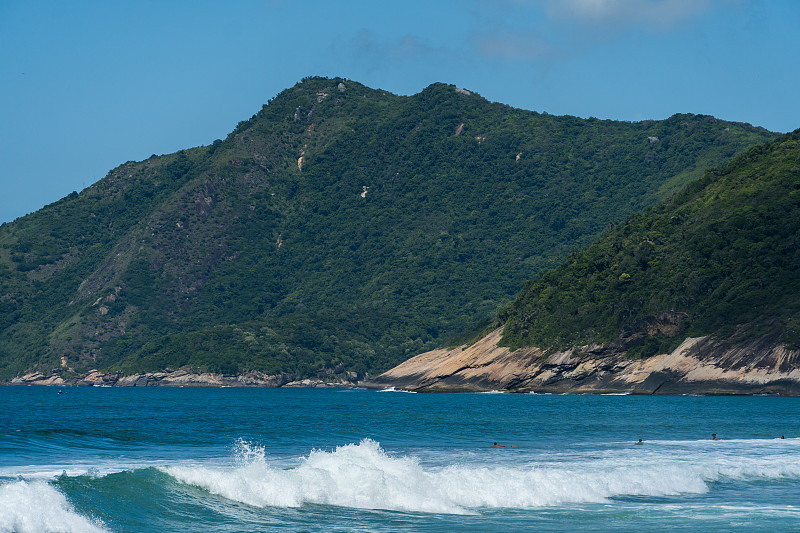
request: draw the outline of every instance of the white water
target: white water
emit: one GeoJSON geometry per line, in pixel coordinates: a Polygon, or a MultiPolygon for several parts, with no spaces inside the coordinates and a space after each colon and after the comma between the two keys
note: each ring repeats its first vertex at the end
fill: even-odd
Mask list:
{"type": "Polygon", "coordinates": [[[240,443],[237,464],[233,466],[168,466],[162,470],[182,482],[200,487],[223,497],[257,507],[297,507],[307,504],[322,504],[356,508],[459,514],[471,513],[483,508],[533,508],[584,503],[601,503],[616,497],[641,496],[661,497],[708,492],[708,483],[729,480],[745,482],[767,479],[800,479],[800,464],[797,460],[797,441],[789,446],[793,452],[786,454],[787,447],[773,441],[653,443],[594,454],[515,456],[478,456],[468,463],[446,464],[439,466],[425,466],[414,456],[392,456],[385,453],[375,441],[364,439],[360,443],[341,446],[332,451],[313,451],[296,466],[282,469],[269,466],[262,448],[240,443]],[[749,451],[742,455],[742,446],[749,451]]]}
{"type": "Polygon", "coordinates": [[[0,486],[0,532],[29,533],[51,532],[56,533],[86,533],[103,532],[102,524],[94,522],[76,513],[64,496],[53,487],[42,481],[18,481],[0,486]]]}
{"type": "Polygon", "coordinates": [[[101,477],[120,472],[163,466],[164,461],[145,460],[131,461],[122,461],[116,459],[103,459],[91,461],[82,460],[78,461],[73,460],[66,464],[46,464],[5,467],[0,467],[0,478],[14,478],[18,477],[30,481],[36,480],[47,481],[52,481],[63,475],[71,477],[83,475],[90,475],[94,477],[101,477]]]}

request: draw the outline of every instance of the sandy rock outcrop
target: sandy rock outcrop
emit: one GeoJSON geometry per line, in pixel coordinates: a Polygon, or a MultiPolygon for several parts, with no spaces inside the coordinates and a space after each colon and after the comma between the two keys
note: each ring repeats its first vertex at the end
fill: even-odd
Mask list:
{"type": "Polygon", "coordinates": [[[710,337],[686,338],[673,352],[642,359],[630,359],[625,356],[624,344],[612,343],[608,346],[590,345],[545,355],[539,348],[527,348],[514,351],[498,345],[502,334],[501,327],[474,344],[449,350],[436,350],[421,354],[374,378],[366,385],[374,387],[392,386],[410,390],[503,390],[545,392],[589,392],[607,390],[644,394],[674,394],[695,393],[718,394],[777,394],[800,395],[800,350],[792,350],[771,336],[741,341],[721,340],[710,337]]]}
{"type": "Polygon", "coordinates": [[[531,375],[541,364],[541,350],[534,348],[513,352],[507,348],[497,346],[503,329],[498,329],[471,346],[464,346],[449,350],[441,349],[424,353],[412,358],[372,380],[371,383],[413,389],[446,389],[485,390],[514,388],[515,384],[531,375]]]}
{"type": "Polygon", "coordinates": [[[10,383],[17,385],[62,385],[66,382],[59,376],[53,375],[46,376],[39,372],[32,372],[19,377],[13,378],[10,383]]]}

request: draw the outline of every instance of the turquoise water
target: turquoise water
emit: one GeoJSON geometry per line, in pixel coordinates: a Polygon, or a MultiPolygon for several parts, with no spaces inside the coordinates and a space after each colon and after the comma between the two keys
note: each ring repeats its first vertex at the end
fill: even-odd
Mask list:
{"type": "Polygon", "coordinates": [[[288,389],[102,388],[56,388],[0,386],[0,531],[127,531],[326,531],[617,531],[790,531],[800,527],[800,398],[760,397],[668,397],[493,394],[413,394],[389,391],[288,389]]]}

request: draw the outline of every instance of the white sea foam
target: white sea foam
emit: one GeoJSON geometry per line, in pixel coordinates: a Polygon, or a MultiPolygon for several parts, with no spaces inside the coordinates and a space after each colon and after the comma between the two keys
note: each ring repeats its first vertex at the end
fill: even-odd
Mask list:
{"type": "Polygon", "coordinates": [[[165,463],[161,461],[151,461],[121,462],[117,460],[107,460],[98,462],[73,462],[69,464],[53,464],[10,466],[0,468],[0,478],[21,478],[29,481],[36,480],[46,481],[55,479],[62,475],[73,477],[83,475],[90,475],[94,477],[102,477],[120,472],[159,466],[165,463]]]}
{"type": "Polygon", "coordinates": [[[378,390],[377,392],[392,392],[407,393],[416,394],[416,391],[412,391],[400,389],[396,389],[394,386],[390,386],[390,387],[378,390]]]}
{"type": "Polygon", "coordinates": [[[661,455],[654,450],[610,457],[559,462],[533,461],[523,465],[463,463],[432,467],[423,466],[416,457],[388,455],[374,440],[366,439],[360,443],[341,446],[332,451],[313,451],[296,466],[286,469],[273,468],[266,462],[263,449],[245,444],[240,446],[238,463],[233,467],[177,466],[164,467],[163,471],[182,482],[198,486],[218,495],[254,506],[297,507],[307,504],[324,504],[344,507],[458,514],[469,513],[482,508],[531,508],[580,503],[601,503],[615,497],[636,496],[666,496],[707,492],[709,482],[731,479],[744,480],[755,478],[800,478],[800,470],[795,457],[779,460],[777,456],[747,461],[740,457],[710,456],[699,460],[679,454],[661,455]]]}
{"type": "Polygon", "coordinates": [[[0,485],[0,532],[29,533],[47,532],[60,533],[78,532],[83,533],[101,532],[105,531],[100,523],[91,520],[76,513],[62,493],[43,481],[16,481],[11,483],[0,485]]]}

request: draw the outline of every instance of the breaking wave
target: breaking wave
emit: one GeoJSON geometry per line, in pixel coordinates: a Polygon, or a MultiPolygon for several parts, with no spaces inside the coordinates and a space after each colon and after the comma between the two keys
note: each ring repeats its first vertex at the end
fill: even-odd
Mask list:
{"type": "Polygon", "coordinates": [[[645,496],[657,497],[708,492],[708,483],[725,479],[800,477],[800,467],[793,461],[776,463],[769,459],[749,464],[714,459],[697,462],[643,455],[607,460],[524,465],[519,467],[456,464],[440,467],[424,467],[414,456],[394,456],[387,454],[374,440],[364,439],[360,443],[340,446],[332,451],[313,450],[294,467],[284,469],[271,467],[265,458],[264,449],[244,442],[238,443],[237,464],[227,467],[191,466],[167,466],[161,470],[181,482],[200,487],[216,495],[257,507],[299,507],[305,504],[319,504],[356,508],[455,514],[473,513],[482,508],[532,508],[583,503],[602,503],[616,497],[645,496]]]}
{"type": "Polygon", "coordinates": [[[86,518],[75,512],[63,494],[44,481],[16,481],[0,486],[0,532],[29,533],[51,532],[66,533],[92,533],[105,531],[101,523],[86,518]]]}

